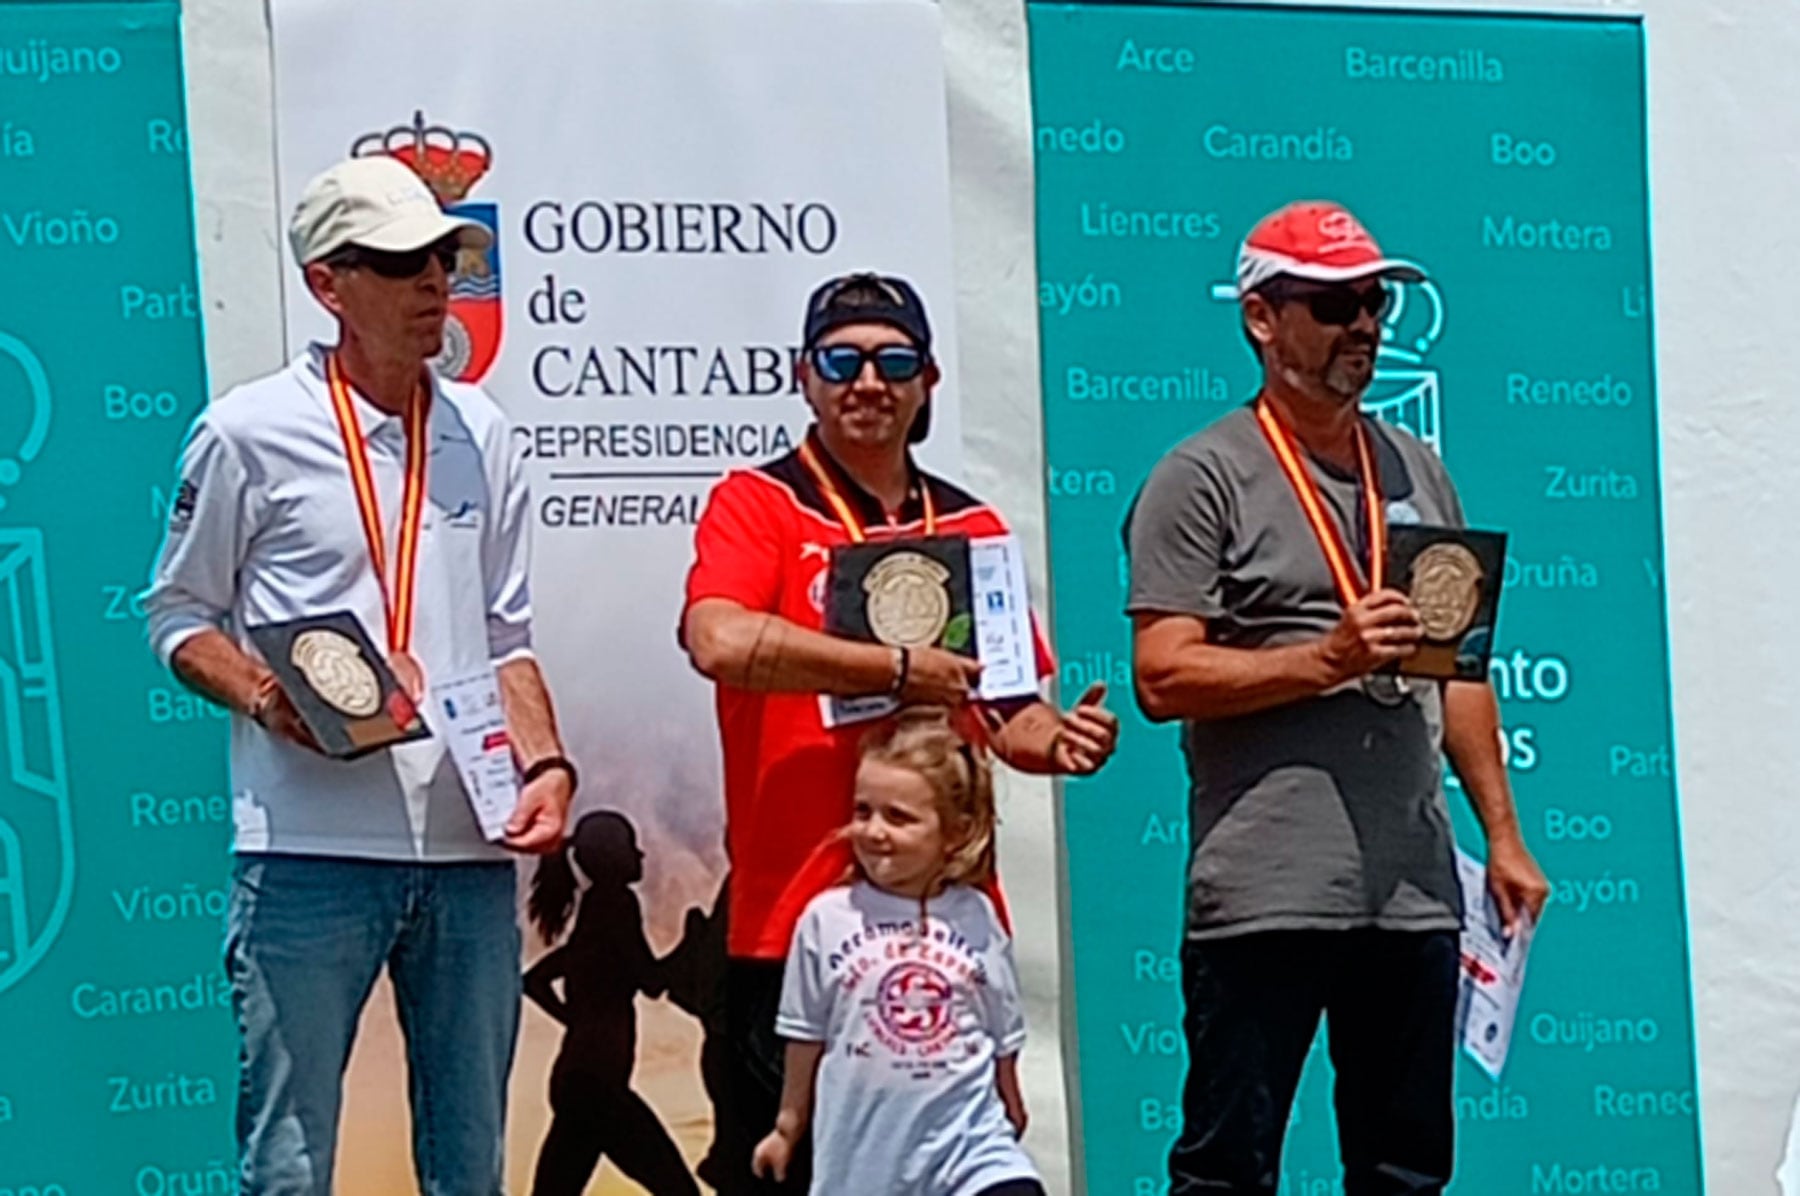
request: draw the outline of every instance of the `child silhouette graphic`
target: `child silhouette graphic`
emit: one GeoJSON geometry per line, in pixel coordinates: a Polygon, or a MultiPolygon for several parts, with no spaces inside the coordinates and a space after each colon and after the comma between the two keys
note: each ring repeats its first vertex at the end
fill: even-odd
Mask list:
{"type": "Polygon", "coordinates": [[[561,852],[541,860],[532,882],[528,913],[546,944],[558,941],[577,903],[577,869],[587,883],[567,941],[553,948],[525,973],[524,993],[567,1029],[549,1081],[553,1121],[539,1154],[533,1196],[580,1196],[603,1155],[654,1196],[698,1196],[698,1188],[676,1146],[654,1111],[630,1086],[637,1045],[635,996],[662,996],[668,984],[645,936],[641,907],[630,886],[641,880],[643,858],[632,823],[621,813],[602,810],[583,815],[561,852]]]}

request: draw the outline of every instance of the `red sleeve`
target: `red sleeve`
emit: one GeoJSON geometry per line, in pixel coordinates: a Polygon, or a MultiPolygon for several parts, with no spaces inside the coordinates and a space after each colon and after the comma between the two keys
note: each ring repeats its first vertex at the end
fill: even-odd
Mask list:
{"type": "Polygon", "coordinates": [[[1031,615],[1031,622],[1038,676],[1040,680],[1054,675],[1057,668],[1056,658],[1043,631],[1042,627],[1034,610],[1031,615]]]}
{"type": "Polygon", "coordinates": [[[788,954],[798,921],[813,898],[831,888],[848,883],[856,874],[853,850],[841,834],[834,833],[816,846],[800,869],[784,889],[763,925],[761,936],[755,945],[754,953],[758,957],[784,957],[788,954]]]}
{"type": "Polygon", "coordinates": [[[997,871],[994,877],[980,888],[987,895],[994,907],[1002,928],[1009,937],[1014,937],[1014,932],[1010,917],[1010,912],[1000,885],[999,877],[997,871]]]}
{"type": "Polygon", "coordinates": [[[727,598],[755,611],[774,611],[778,603],[783,563],[780,529],[783,512],[771,499],[775,497],[771,484],[749,473],[737,472],[728,475],[712,492],[695,532],[695,556],[687,578],[684,612],[702,598],[727,598]]]}

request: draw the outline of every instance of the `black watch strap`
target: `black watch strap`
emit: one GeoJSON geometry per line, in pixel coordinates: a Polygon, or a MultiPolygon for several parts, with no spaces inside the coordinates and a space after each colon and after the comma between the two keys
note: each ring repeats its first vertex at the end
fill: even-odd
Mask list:
{"type": "Polygon", "coordinates": [[[563,755],[553,755],[541,758],[527,767],[522,774],[522,784],[529,784],[550,771],[560,770],[567,774],[572,791],[578,786],[578,773],[572,762],[563,755]]]}
{"type": "Polygon", "coordinates": [[[894,677],[888,692],[889,696],[899,697],[906,685],[910,673],[911,659],[910,648],[904,645],[895,647],[898,654],[894,677]]]}

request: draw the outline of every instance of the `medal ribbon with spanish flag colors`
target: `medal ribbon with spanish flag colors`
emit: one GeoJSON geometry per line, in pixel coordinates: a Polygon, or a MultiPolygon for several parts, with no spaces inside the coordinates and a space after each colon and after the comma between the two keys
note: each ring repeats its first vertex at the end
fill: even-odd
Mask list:
{"type": "MultiPolygon", "coordinates": [[[[800,457],[838,518],[852,542],[861,544],[867,540],[866,531],[813,449],[810,441],[803,441],[800,447],[800,457]]],[[[920,488],[924,513],[924,535],[930,537],[936,535],[936,515],[929,485],[921,480],[920,488]]]]}
{"type": "Polygon", "coordinates": [[[1259,399],[1255,406],[1257,420],[1296,495],[1326,559],[1345,609],[1385,585],[1386,522],[1379,479],[1369,444],[1369,437],[1360,416],[1354,428],[1368,526],[1369,563],[1366,571],[1367,587],[1362,589],[1353,558],[1310,473],[1306,469],[1294,439],[1266,399],[1259,399]]]}
{"type": "Polygon", "coordinates": [[[416,565],[427,476],[426,428],[428,393],[422,385],[404,413],[406,442],[405,477],[393,583],[389,585],[384,533],[376,490],[360,424],[338,355],[328,357],[327,373],[331,398],[345,450],[350,476],[373,566],[383,595],[391,665],[410,697],[417,701],[424,677],[410,650],[413,629],[416,565]]]}

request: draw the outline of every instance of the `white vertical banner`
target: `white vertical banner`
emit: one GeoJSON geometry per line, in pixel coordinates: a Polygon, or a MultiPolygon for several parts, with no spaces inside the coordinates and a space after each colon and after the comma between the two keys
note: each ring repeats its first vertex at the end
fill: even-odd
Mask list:
{"type": "MultiPolygon", "coordinates": [[[[729,467],[774,459],[794,444],[810,418],[794,375],[803,304],[812,286],[833,274],[868,268],[913,279],[931,307],[944,376],[922,462],[954,477],[961,473],[944,90],[938,6],[925,0],[433,0],[272,0],[280,211],[290,213],[307,179],[350,153],[393,153],[415,167],[446,203],[493,226],[496,249],[458,263],[444,373],[478,380],[509,414],[527,454],[533,497],[535,638],[583,784],[577,814],[608,809],[629,819],[645,857],[642,881],[630,881],[653,953],[667,956],[691,929],[688,910],[709,911],[724,868],[721,788],[709,686],[691,672],[674,639],[693,527],[712,483],[729,467]]],[[[710,1141],[710,1111],[698,1075],[699,1022],[655,994],[637,996],[637,1086],[692,1165],[710,1141]]],[[[401,1087],[360,1060],[392,1046],[391,1018],[367,1018],[339,1171],[340,1191],[395,1192],[409,1182],[401,1087]]],[[[549,1115],[544,1093],[562,1028],[528,1009],[514,1083],[509,1185],[525,1192],[549,1115]]],[[[289,350],[333,334],[291,260],[285,278],[289,350]]],[[[590,1191],[640,1191],[607,1167],[590,1191]]]]}

